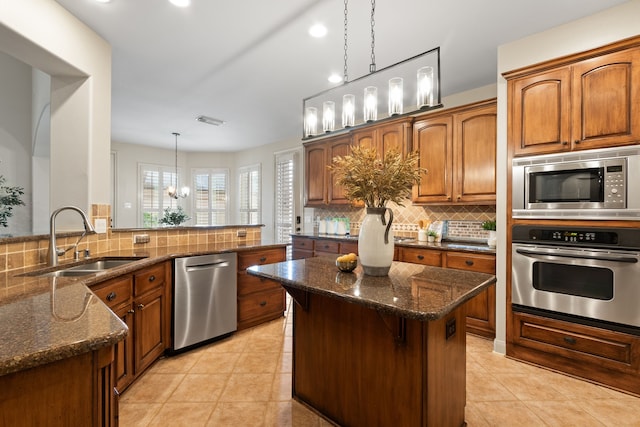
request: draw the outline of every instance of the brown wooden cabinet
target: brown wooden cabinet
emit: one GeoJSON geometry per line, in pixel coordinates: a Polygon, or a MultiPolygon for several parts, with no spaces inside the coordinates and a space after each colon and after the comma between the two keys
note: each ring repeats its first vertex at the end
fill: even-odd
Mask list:
{"type": "MultiPolygon", "coordinates": [[[[421,264],[432,266],[466,270],[492,274],[496,274],[495,261],[495,254],[482,254],[422,248],[418,247],[401,247],[399,249],[399,261],[421,264]]],[[[467,314],[466,320],[467,332],[490,338],[495,338],[495,315],[496,309],[495,284],[491,286],[468,302],[466,306],[467,314]]]]}
{"type": "Polygon", "coordinates": [[[115,360],[116,388],[122,393],[132,382],[139,375],[156,360],[170,347],[170,321],[171,311],[170,294],[171,266],[167,263],[163,263],[92,286],[92,291],[120,317],[129,328],[129,333],[126,339],[118,343],[115,348],[115,360]]]}
{"type": "Polygon", "coordinates": [[[351,137],[348,135],[339,135],[337,136],[310,143],[306,143],[304,147],[305,153],[305,206],[345,205],[350,203],[344,196],[343,188],[335,183],[335,178],[327,168],[331,165],[333,157],[348,155],[351,144],[351,137]]]}
{"type": "Polygon", "coordinates": [[[640,136],[640,48],[636,47],[595,56],[589,52],[561,61],[562,65],[551,68],[549,62],[504,75],[508,80],[508,105],[510,117],[510,141],[515,156],[540,154],[608,147],[618,145],[636,144],[640,136]]]}
{"type": "Polygon", "coordinates": [[[353,253],[358,254],[358,243],[354,240],[350,241],[342,240],[338,238],[324,237],[292,236],[292,259],[301,259],[321,255],[333,255],[353,253]]]}
{"type": "Polygon", "coordinates": [[[246,273],[246,269],[250,266],[280,262],[286,260],[286,247],[281,248],[257,249],[238,252],[237,290],[238,294],[238,330],[242,330],[279,317],[283,315],[285,308],[285,291],[279,282],[255,276],[251,276],[246,273]]]}
{"type": "Polygon", "coordinates": [[[372,125],[352,133],[352,140],[353,144],[358,146],[375,149],[379,155],[393,149],[404,155],[410,143],[412,134],[411,119],[406,118],[386,122],[376,125],[372,125]]]}
{"type": "Polygon", "coordinates": [[[640,371],[640,337],[624,333],[607,330],[520,312],[514,312],[512,317],[513,337],[508,343],[509,355],[524,360],[624,390],[640,394],[640,385],[638,378],[640,371]]]}
{"type": "Polygon", "coordinates": [[[419,166],[429,170],[413,188],[412,202],[417,203],[448,204],[456,203],[475,204],[495,204],[496,168],[496,100],[490,100],[440,113],[415,121],[413,128],[413,148],[419,151],[419,166]]]}

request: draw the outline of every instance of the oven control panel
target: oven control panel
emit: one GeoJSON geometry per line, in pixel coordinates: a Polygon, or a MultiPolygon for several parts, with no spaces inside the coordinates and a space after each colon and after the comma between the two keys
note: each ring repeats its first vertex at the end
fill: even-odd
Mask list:
{"type": "Polygon", "coordinates": [[[512,229],[512,241],[519,243],[536,243],[554,245],[565,245],[570,246],[635,250],[640,249],[640,228],[598,227],[591,227],[569,228],[554,226],[526,225],[514,225],[512,229]]]}

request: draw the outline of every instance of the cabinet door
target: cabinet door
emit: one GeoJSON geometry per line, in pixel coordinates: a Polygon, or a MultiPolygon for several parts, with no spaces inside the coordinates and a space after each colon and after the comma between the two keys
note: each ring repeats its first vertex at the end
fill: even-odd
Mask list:
{"type": "MultiPolygon", "coordinates": [[[[327,166],[331,165],[334,157],[339,156],[345,156],[350,154],[351,140],[351,136],[347,136],[332,140],[328,144],[327,151],[328,155],[327,160],[327,166]]],[[[328,193],[327,202],[331,205],[341,205],[350,204],[349,200],[345,198],[343,187],[337,184],[335,175],[329,172],[328,173],[328,193]]]]}
{"type": "Polygon", "coordinates": [[[564,67],[559,69],[540,73],[530,76],[510,81],[509,86],[509,101],[511,120],[511,140],[515,156],[557,152],[570,150],[571,126],[571,72],[570,67],[564,67]]]}
{"type": "Polygon", "coordinates": [[[162,355],[166,347],[164,330],[165,318],[168,314],[165,308],[165,293],[163,288],[159,288],[138,298],[134,301],[135,309],[135,368],[136,374],[142,371],[162,355]]]}
{"type": "Polygon", "coordinates": [[[325,144],[315,144],[306,146],[305,147],[305,206],[324,206],[326,203],[326,184],[327,176],[326,163],[327,153],[325,144]]]}
{"type": "Polygon", "coordinates": [[[115,365],[116,387],[119,393],[122,393],[131,383],[134,379],[134,342],[133,338],[134,324],[134,315],[135,311],[131,308],[131,304],[114,311],[114,313],[126,324],[130,331],[126,338],[115,345],[115,365]]]}
{"type": "Polygon", "coordinates": [[[370,128],[355,132],[354,132],[352,136],[352,140],[354,145],[362,148],[374,149],[378,150],[376,138],[376,131],[372,127],[368,127],[370,128]]]}
{"type": "Polygon", "coordinates": [[[573,67],[572,88],[572,109],[573,149],[589,149],[636,143],[640,138],[640,49],[636,48],[600,56],[579,62],[573,67]]]}
{"type": "Polygon", "coordinates": [[[301,259],[311,257],[313,256],[314,240],[306,237],[292,236],[292,259],[301,259]]]}
{"type": "Polygon", "coordinates": [[[410,143],[410,128],[411,130],[410,122],[404,121],[406,122],[396,123],[380,126],[377,131],[378,149],[381,154],[393,149],[405,156],[407,148],[410,143]]]}
{"type": "Polygon", "coordinates": [[[413,136],[413,145],[419,152],[418,166],[427,169],[427,173],[422,176],[419,183],[413,187],[412,202],[451,202],[452,180],[452,116],[444,116],[419,121],[414,125],[413,136]]]}
{"type": "Polygon", "coordinates": [[[480,108],[454,115],[454,128],[453,143],[454,161],[453,165],[454,175],[454,193],[456,202],[495,202],[496,198],[496,106],[491,106],[480,108]]]}

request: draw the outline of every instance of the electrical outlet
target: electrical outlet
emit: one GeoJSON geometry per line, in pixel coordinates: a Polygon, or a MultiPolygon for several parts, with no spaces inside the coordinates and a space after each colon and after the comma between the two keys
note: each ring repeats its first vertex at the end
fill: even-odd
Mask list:
{"type": "Polygon", "coordinates": [[[447,340],[454,336],[456,332],[456,320],[457,319],[453,318],[446,322],[446,337],[445,339],[447,340]]]}
{"type": "Polygon", "coordinates": [[[150,243],[150,237],[148,234],[145,234],[141,235],[134,235],[134,244],[150,243]]]}
{"type": "Polygon", "coordinates": [[[246,230],[237,230],[237,236],[238,238],[242,238],[246,237],[247,233],[246,230]]]}

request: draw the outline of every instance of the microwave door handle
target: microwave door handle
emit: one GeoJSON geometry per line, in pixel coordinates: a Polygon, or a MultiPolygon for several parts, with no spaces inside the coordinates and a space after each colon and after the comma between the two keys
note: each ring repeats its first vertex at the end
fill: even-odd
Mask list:
{"type": "Polygon", "coordinates": [[[574,258],[595,260],[615,262],[626,263],[638,263],[638,259],[634,257],[630,257],[619,255],[615,256],[601,255],[590,255],[574,253],[569,254],[565,253],[553,253],[539,252],[531,250],[523,249],[516,249],[516,252],[523,255],[546,256],[553,256],[569,258],[574,258]]]}

